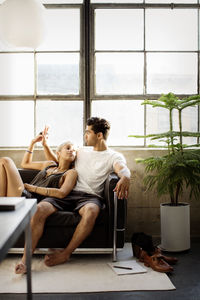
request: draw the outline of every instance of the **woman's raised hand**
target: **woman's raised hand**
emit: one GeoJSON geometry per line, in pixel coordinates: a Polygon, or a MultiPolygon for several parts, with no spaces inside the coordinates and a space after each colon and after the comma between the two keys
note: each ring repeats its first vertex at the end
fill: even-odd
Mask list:
{"type": "Polygon", "coordinates": [[[34,144],[38,142],[42,142],[43,138],[43,132],[40,132],[33,140],[34,144]]]}
{"type": "Polygon", "coordinates": [[[32,141],[34,144],[38,142],[41,142],[44,147],[47,143],[48,136],[48,132],[49,126],[45,126],[44,130],[39,133],[32,141]]]}
{"type": "Polygon", "coordinates": [[[42,137],[41,141],[43,146],[45,146],[47,144],[48,134],[49,126],[45,125],[45,127],[43,131],[41,133],[42,137]]]}

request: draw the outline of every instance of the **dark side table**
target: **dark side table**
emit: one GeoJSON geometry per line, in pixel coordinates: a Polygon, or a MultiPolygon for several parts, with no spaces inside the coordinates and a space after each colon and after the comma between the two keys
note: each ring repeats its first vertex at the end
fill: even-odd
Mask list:
{"type": "Polygon", "coordinates": [[[11,211],[0,211],[0,263],[4,259],[8,251],[15,243],[23,231],[25,231],[26,246],[26,254],[27,276],[27,299],[32,300],[31,273],[31,268],[32,246],[31,232],[30,223],[31,218],[36,211],[37,203],[37,199],[25,199],[25,203],[19,208],[15,210],[11,211]]]}

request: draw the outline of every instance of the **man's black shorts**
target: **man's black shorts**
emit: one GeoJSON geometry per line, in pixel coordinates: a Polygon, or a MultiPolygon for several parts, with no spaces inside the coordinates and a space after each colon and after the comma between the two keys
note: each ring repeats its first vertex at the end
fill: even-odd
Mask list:
{"type": "Polygon", "coordinates": [[[68,196],[62,199],[55,198],[49,197],[42,200],[43,201],[51,203],[51,204],[59,210],[62,211],[77,211],[83,206],[89,203],[93,203],[97,205],[102,209],[106,206],[105,205],[103,202],[103,198],[99,196],[79,191],[72,191],[68,196]]]}

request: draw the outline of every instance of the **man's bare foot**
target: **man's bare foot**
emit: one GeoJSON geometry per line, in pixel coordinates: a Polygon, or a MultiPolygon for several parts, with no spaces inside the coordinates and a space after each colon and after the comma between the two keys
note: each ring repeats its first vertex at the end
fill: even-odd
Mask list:
{"type": "Polygon", "coordinates": [[[49,254],[45,255],[45,257],[44,261],[47,266],[52,266],[64,263],[69,260],[70,256],[71,255],[67,255],[64,251],[58,250],[56,251],[55,251],[51,254],[49,254]]]}
{"type": "Polygon", "coordinates": [[[27,272],[27,268],[25,264],[21,261],[16,265],[15,269],[15,273],[18,274],[25,274],[27,272]]]}

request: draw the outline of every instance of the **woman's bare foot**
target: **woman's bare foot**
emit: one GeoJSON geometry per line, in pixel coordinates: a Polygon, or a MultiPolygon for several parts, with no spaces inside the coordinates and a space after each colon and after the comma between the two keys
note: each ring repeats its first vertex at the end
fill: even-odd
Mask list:
{"type": "Polygon", "coordinates": [[[70,256],[69,254],[68,256],[65,252],[61,250],[56,250],[58,251],[55,251],[51,254],[49,254],[45,255],[45,257],[44,261],[47,266],[52,266],[64,263],[69,260],[70,256]]]}
{"type": "Polygon", "coordinates": [[[25,274],[27,272],[27,268],[25,264],[21,261],[16,265],[15,269],[15,273],[18,274],[25,274]]]}

